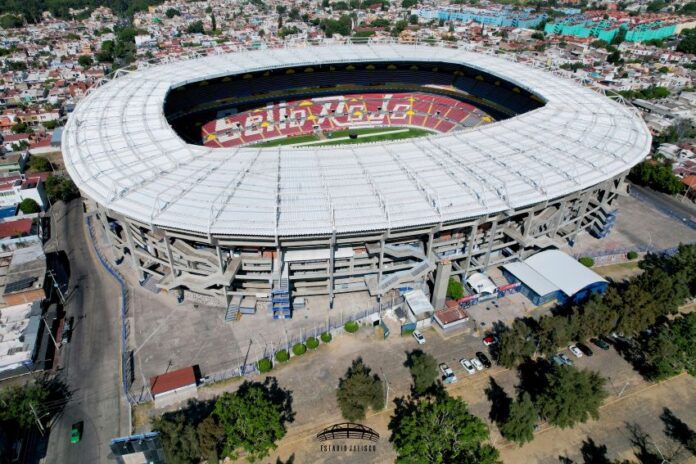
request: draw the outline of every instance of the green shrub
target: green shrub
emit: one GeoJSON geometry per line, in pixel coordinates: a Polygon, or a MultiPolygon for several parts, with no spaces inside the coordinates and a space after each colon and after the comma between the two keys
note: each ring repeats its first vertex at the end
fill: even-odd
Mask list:
{"type": "Polygon", "coordinates": [[[264,359],[259,360],[257,364],[260,373],[263,373],[268,372],[272,369],[273,365],[271,360],[267,358],[262,358],[264,359]]]}
{"type": "Polygon", "coordinates": [[[37,213],[41,211],[40,207],[36,201],[30,198],[26,198],[19,203],[19,208],[23,214],[28,214],[37,213]]]}
{"type": "Polygon", "coordinates": [[[638,253],[635,251],[629,251],[627,254],[627,258],[630,260],[634,260],[638,258],[638,253]]]}
{"type": "Polygon", "coordinates": [[[578,261],[582,264],[587,267],[591,267],[595,264],[593,259],[590,257],[580,257],[578,261]]]}
{"type": "Polygon", "coordinates": [[[464,291],[463,286],[459,280],[454,277],[450,277],[448,282],[447,291],[447,297],[454,299],[459,299],[463,297],[464,291]]]}
{"type": "Polygon", "coordinates": [[[287,350],[281,350],[275,353],[275,359],[279,362],[287,362],[289,359],[289,354],[287,350]]]}
{"type": "Polygon", "coordinates": [[[331,333],[327,332],[323,332],[320,336],[321,340],[323,343],[327,343],[331,342],[332,338],[332,337],[331,333]]]}
{"type": "Polygon", "coordinates": [[[359,324],[355,321],[349,321],[345,323],[344,328],[346,332],[350,333],[354,333],[358,331],[359,329],[359,324]]]}
{"type": "Polygon", "coordinates": [[[302,355],[306,352],[307,348],[303,343],[298,343],[293,346],[292,351],[294,355],[298,356],[302,355]]]}
{"type": "Polygon", "coordinates": [[[312,349],[316,349],[319,345],[319,340],[313,337],[311,337],[306,340],[306,344],[307,348],[312,349]]]}

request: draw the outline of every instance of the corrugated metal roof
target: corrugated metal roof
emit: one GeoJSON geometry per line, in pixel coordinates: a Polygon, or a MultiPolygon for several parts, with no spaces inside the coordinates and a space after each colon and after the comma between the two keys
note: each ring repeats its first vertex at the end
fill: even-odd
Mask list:
{"type": "Polygon", "coordinates": [[[538,69],[499,58],[450,48],[396,44],[373,44],[271,49],[214,56],[153,67],[117,78],[92,91],[72,112],[61,141],[67,170],[80,189],[91,198],[124,215],[152,225],[206,233],[264,236],[289,236],[383,230],[437,223],[527,206],[589,187],[623,172],[639,162],[649,151],[650,135],[642,119],[627,108],[591,90],[538,69]],[[519,116],[464,132],[454,132],[405,141],[347,146],[291,148],[208,148],[184,143],[168,124],[162,112],[168,90],[187,83],[256,70],[328,63],[399,60],[459,63],[488,72],[530,90],[547,101],[545,106],[519,116]]]}
{"type": "Polygon", "coordinates": [[[600,282],[607,282],[605,279],[570,256],[558,250],[547,250],[538,253],[526,259],[525,263],[567,295],[572,296],[579,291],[588,286],[600,282]]]}

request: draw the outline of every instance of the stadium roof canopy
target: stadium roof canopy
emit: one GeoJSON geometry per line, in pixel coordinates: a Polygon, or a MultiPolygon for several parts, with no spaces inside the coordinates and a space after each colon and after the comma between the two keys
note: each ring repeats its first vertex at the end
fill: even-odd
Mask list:
{"type": "Polygon", "coordinates": [[[518,208],[556,198],[599,183],[625,171],[643,159],[650,147],[650,134],[640,117],[624,106],[574,82],[508,60],[452,48],[394,44],[370,45],[329,45],[261,50],[214,56],[157,66],[126,74],[95,89],[77,105],[64,131],[62,145],[67,170],[83,193],[113,211],[154,226],[218,235],[293,236],[394,229],[445,222],[518,208]],[[212,148],[187,144],[172,130],[163,113],[163,104],[170,89],[197,81],[259,70],[326,63],[385,62],[401,61],[458,63],[496,75],[547,100],[545,106],[503,121],[468,130],[400,141],[328,147],[212,148]]]}

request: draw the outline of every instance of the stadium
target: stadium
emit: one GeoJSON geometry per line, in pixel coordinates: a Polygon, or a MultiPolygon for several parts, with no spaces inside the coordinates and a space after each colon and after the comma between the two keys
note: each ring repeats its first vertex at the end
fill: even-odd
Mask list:
{"type": "Polygon", "coordinates": [[[291,318],[294,303],[316,294],[328,298],[329,308],[340,293],[364,292],[377,301],[399,288],[423,288],[439,306],[450,275],[464,277],[573,240],[583,231],[603,236],[611,225],[627,171],[647,155],[652,137],[640,117],[627,107],[591,89],[551,73],[502,58],[445,46],[397,44],[323,44],[237,52],[154,66],[123,73],[95,88],[77,106],[66,125],[62,145],[66,168],[102,224],[115,256],[132,264],[141,282],[175,294],[178,299],[235,309],[251,306],[267,308],[274,318],[291,318]]]}

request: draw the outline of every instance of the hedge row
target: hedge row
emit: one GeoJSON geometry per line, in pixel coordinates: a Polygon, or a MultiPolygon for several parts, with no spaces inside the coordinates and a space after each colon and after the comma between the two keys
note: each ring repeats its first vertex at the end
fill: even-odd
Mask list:
{"type": "MultiPolygon", "coordinates": [[[[319,345],[319,340],[314,337],[309,337],[305,343],[298,343],[292,346],[292,351],[295,356],[300,356],[306,353],[307,349],[316,349],[319,345]]],[[[257,366],[260,373],[266,373],[273,369],[273,363],[271,359],[267,358],[263,358],[257,362],[257,366]]],[[[283,349],[275,353],[275,361],[282,363],[289,361],[290,355],[287,350],[283,349]]],[[[323,332],[320,336],[322,343],[329,343],[332,339],[330,332],[323,332]]]]}

